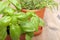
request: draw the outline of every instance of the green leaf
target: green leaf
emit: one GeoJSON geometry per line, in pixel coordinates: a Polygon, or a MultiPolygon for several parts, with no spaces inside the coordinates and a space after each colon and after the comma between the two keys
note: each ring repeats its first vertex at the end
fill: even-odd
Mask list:
{"type": "Polygon", "coordinates": [[[21,26],[24,32],[34,32],[35,30],[35,29],[32,23],[29,22],[31,21],[22,21],[21,23],[20,21],[20,26],[21,26]]]}
{"type": "Polygon", "coordinates": [[[1,18],[0,21],[0,40],[5,40],[6,36],[7,36],[7,31],[6,33],[7,27],[9,24],[11,20],[12,19],[8,16],[5,16],[1,18]]]}
{"type": "Polygon", "coordinates": [[[32,12],[27,12],[26,14],[21,12],[19,13],[17,13],[17,18],[22,21],[25,21],[32,17],[32,12]]]}
{"type": "Polygon", "coordinates": [[[45,24],[45,23],[40,17],[40,21],[39,26],[44,26],[45,24]]]}
{"type": "Polygon", "coordinates": [[[11,17],[9,16],[5,16],[1,18],[0,21],[0,27],[3,27],[8,26],[11,20],[11,17]]]}
{"type": "Polygon", "coordinates": [[[19,40],[20,39],[21,31],[20,26],[17,24],[11,24],[10,27],[10,35],[12,39],[13,40],[19,40]]]}
{"type": "Polygon", "coordinates": [[[21,4],[16,0],[7,0],[10,2],[19,10],[21,10],[21,4]]]}
{"type": "Polygon", "coordinates": [[[7,31],[6,33],[7,28],[6,30],[7,27],[3,28],[3,30],[0,26],[1,30],[0,28],[0,40],[5,40],[5,39],[7,35],[7,31]]]}
{"type": "Polygon", "coordinates": [[[39,22],[39,18],[35,16],[36,17],[32,17],[30,22],[34,27],[36,32],[37,31],[38,31],[39,22]]]}
{"type": "Polygon", "coordinates": [[[18,21],[16,16],[12,15],[14,16],[11,16],[11,20],[12,18],[11,23],[16,24],[17,24],[17,20],[18,21]]]}
{"type": "Polygon", "coordinates": [[[33,35],[34,37],[34,32],[29,33],[31,32],[27,33],[26,34],[25,39],[28,40],[32,40],[33,35]]]}
{"type": "Polygon", "coordinates": [[[7,6],[8,8],[9,2],[8,1],[2,2],[1,0],[0,2],[0,14],[7,6]]]}
{"type": "Polygon", "coordinates": [[[13,8],[9,7],[5,8],[3,11],[4,15],[13,15],[15,11],[13,8]]]}
{"type": "Polygon", "coordinates": [[[8,16],[5,16],[1,18],[0,21],[0,40],[5,40],[6,36],[7,36],[7,31],[6,33],[7,27],[9,24],[11,20],[12,19],[8,16]]]}
{"type": "Polygon", "coordinates": [[[31,40],[31,38],[27,33],[26,36],[26,40],[31,40]]]}
{"type": "Polygon", "coordinates": [[[34,32],[26,32],[26,34],[27,34],[31,37],[35,36],[34,35],[34,32]]]}

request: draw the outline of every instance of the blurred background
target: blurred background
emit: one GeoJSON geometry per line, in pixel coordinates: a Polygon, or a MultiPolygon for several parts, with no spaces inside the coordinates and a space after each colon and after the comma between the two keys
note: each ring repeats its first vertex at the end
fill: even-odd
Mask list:
{"type": "Polygon", "coordinates": [[[44,26],[42,34],[33,38],[33,40],[60,40],[60,19],[57,18],[60,18],[60,4],[60,0],[55,0],[58,4],[58,10],[55,8],[54,8],[51,10],[48,8],[47,7],[45,13],[44,18],[46,25],[44,26]],[[59,17],[56,16],[58,16],[59,14],[59,17]]]}

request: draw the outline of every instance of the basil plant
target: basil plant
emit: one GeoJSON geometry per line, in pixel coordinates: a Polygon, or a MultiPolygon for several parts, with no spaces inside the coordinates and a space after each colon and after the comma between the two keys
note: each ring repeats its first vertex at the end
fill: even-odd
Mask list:
{"type": "Polygon", "coordinates": [[[31,40],[34,35],[34,32],[37,31],[38,31],[38,26],[41,25],[39,26],[44,26],[45,25],[44,21],[40,18],[33,12],[28,12],[24,13],[20,11],[22,8],[20,3],[16,0],[6,0],[5,2],[1,1],[0,2],[0,14],[2,14],[2,18],[0,18],[0,40],[5,40],[5,39],[8,34],[7,29],[9,32],[9,34],[12,40],[20,40],[20,35],[24,33],[26,34],[25,39],[27,40],[31,40]],[[15,5],[15,9],[11,7],[11,3],[14,7],[15,5]]]}

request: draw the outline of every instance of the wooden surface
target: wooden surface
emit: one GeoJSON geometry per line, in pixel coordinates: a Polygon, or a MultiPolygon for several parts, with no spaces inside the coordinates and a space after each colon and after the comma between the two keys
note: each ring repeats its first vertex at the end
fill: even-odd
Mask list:
{"type": "Polygon", "coordinates": [[[42,34],[38,36],[32,38],[34,39],[31,40],[60,40],[60,20],[58,20],[57,15],[59,14],[60,16],[60,0],[55,0],[59,5],[58,6],[58,10],[53,8],[52,10],[51,10],[47,8],[46,9],[44,18],[46,25],[44,27],[42,34]]]}

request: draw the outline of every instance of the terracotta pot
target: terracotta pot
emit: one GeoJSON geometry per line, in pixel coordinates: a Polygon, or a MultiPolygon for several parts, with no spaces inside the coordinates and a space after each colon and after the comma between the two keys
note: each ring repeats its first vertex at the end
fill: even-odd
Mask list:
{"type": "MultiPolygon", "coordinates": [[[[25,34],[23,34],[20,36],[20,40],[25,40],[25,34]]],[[[11,40],[11,38],[8,34],[5,40],[11,40]]]]}
{"type": "Polygon", "coordinates": [[[20,36],[20,40],[25,40],[25,34],[23,34],[20,36]]]}
{"type": "Polygon", "coordinates": [[[43,28],[42,27],[38,27],[38,31],[36,32],[34,32],[34,36],[37,36],[41,34],[43,30],[43,28]]]}
{"type": "Polygon", "coordinates": [[[21,11],[23,12],[32,11],[36,13],[36,15],[43,19],[44,17],[45,8],[43,8],[39,10],[30,10],[22,9],[21,11]]]}
{"type": "Polygon", "coordinates": [[[8,34],[5,40],[11,40],[11,38],[8,34]]]}
{"type": "MultiPolygon", "coordinates": [[[[37,16],[43,19],[44,17],[45,8],[43,8],[39,10],[30,10],[22,9],[21,11],[26,13],[27,11],[31,11],[35,12],[37,16]]],[[[38,30],[38,32],[34,32],[34,36],[37,36],[42,33],[43,28],[41,27],[39,27],[38,30]]]]}

